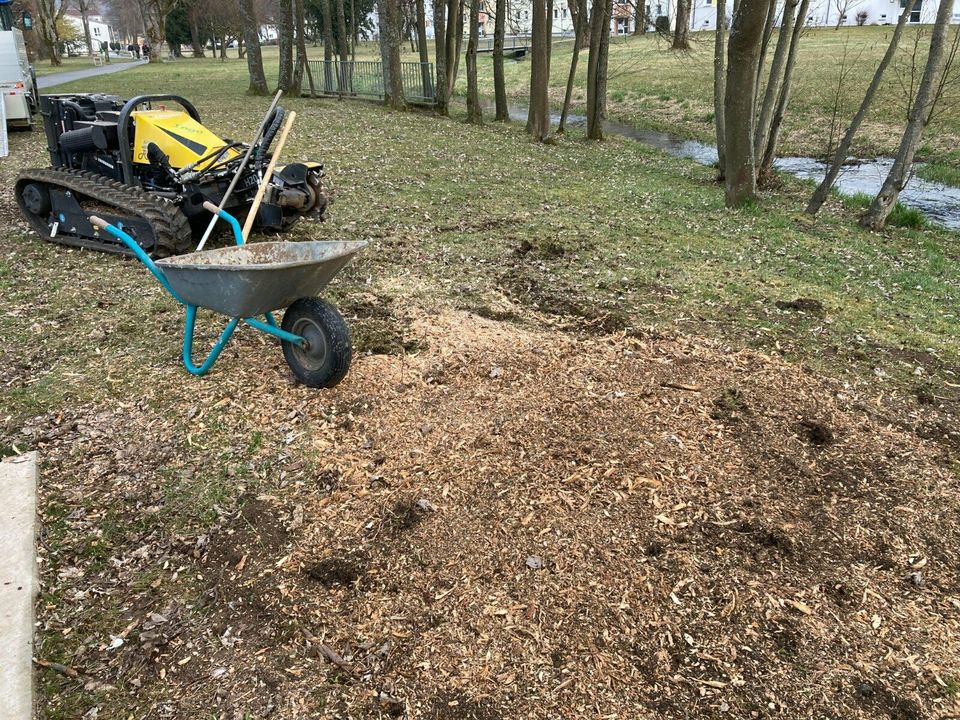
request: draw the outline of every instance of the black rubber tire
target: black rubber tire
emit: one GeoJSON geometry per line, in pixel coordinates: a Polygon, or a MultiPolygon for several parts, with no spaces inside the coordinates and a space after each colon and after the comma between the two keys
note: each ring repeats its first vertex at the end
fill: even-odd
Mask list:
{"type": "Polygon", "coordinates": [[[299,381],[311,388],[331,388],[338,384],[347,374],[352,360],[352,346],[349,328],[339,311],[331,304],[314,297],[297,299],[286,311],[281,324],[282,329],[305,338],[309,343],[307,348],[302,348],[293,343],[281,341],[285,360],[299,381]]]}

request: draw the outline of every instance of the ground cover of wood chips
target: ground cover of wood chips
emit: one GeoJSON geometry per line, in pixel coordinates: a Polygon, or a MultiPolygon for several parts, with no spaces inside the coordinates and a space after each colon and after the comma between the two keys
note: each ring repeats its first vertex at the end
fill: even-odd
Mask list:
{"type": "Polygon", "coordinates": [[[263,353],[253,338],[226,357],[217,382],[180,389],[144,388],[144,396],[41,417],[24,432],[41,451],[47,514],[66,524],[76,545],[43,549],[42,575],[64,602],[42,608],[40,634],[60,639],[72,677],[49,672],[60,693],[49,694],[47,716],[55,718],[59,698],[85,692],[116,717],[317,717],[516,718],[755,717],[926,718],[956,713],[960,595],[957,478],[943,467],[944,446],[888,424],[867,397],[762,354],[686,336],[581,336],[558,329],[533,330],[449,310],[429,313],[411,309],[409,335],[419,344],[417,354],[361,356],[345,382],[329,394],[261,380],[284,372],[279,352],[263,353]],[[224,491],[243,495],[238,511],[213,506],[215,516],[203,534],[164,535],[129,518],[154,514],[216,465],[225,467],[224,491]],[[114,526],[126,534],[127,556],[97,556],[97,539],[114,526]],[[236,445],[216,449],[203,441],[210,428],[229,428],[236,445]],[[183,413],[158,412],[155,400],[186,408],[191,392],[199,403],[183,413]],[[113,630],[85,638],[86,617],[113,630]],[[255,357],[263,372],[241,372],[255,357]]]}

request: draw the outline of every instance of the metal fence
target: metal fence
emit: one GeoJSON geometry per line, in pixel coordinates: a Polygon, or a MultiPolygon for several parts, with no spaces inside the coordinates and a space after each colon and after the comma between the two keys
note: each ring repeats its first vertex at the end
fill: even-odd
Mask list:
{"type": "MultiPolygon", "coordinates": [[[[384,77],[382,61],[367,61],[309,60],[308,64],[313,80],[313,88],[316,94],[328,96],[384,99],[384,77]]],[[[434,104],[436,100],[434,84],[433,63],[401,62],[401,74],[404,94],[406,101],[422,104],[434,104]]]]}

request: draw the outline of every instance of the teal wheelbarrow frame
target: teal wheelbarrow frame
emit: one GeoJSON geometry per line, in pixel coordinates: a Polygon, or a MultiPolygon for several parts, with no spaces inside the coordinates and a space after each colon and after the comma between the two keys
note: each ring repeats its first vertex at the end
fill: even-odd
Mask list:
{"type": "Polygon", "coordinates": [[[186,314],[182,347],[182,361],[188,372],[200,376],[209,372],[241,323],[279,339],[287,362],[297,379],[311,387],[333,387],[347,374],[352,357],[352,347],[348,325],[333,305],[315,296],[366,243],[360,242],[268,242],[245,245],[238,219],[210,203],[204,203],[205,208],[229,222],[237,245],[154,261],[125,229],[95,216],[90,217],[91,223],[125,244],[177,302],[185,306],[186,314]],[[197,310],[201,306],[227,315],[230,319],[204,361],[197,366],[192,359],[197,310]],[[282,323],[277,323],[272,311],[286,307],[282,323]]]}

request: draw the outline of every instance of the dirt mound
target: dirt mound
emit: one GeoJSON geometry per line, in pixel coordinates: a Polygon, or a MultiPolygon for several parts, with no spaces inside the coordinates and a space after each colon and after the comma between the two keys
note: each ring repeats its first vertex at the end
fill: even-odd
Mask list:
{"type": "MultiPolygon", "coordinates": [[[[413,315],[408,332],[421,350],[415,354],[360,356],[346,382],[328,394],[262,382],[273,369],[244,356],[263,352],[251,344],[202,386],[214,394],[192,423],[148,404],[78,419],[39,420],[34,431],[48,453],[47,488],[59,504],[79,492],[109,507],[109,477],[162,475],[121,495],[131,508],[164,506],[163,483],[187,486],[199,467],[220,467],[226,478],[204,532],[161,541],[129,532],[129,543],[147,548],[125,561],[83,561],[65,576],[60,555],[43,564],[49,582],[111,589],[90,599],[100,612],[115,612],[128,643],[98,654],[85,642],[85,671],[122,689],[117,707],[156,707],[163,717],[327,717],[496,718],[673,717],[939,717],[951,707],[960,686],[956,635],[960,625],[960,545],[957,478],[945,469],[936,443],[886,425],[840,386],[769,358],[692,338],[651,339],[539,332],[460,313],[413,315]],[[119,450],[91,463],[83,456],[120,429],[136,437],[147,428],[171,440],[133,474],[119,450]],[[232,428],[230,448],[207,448],[198,424],[232,428]],[[159,578],[149,587],[136,578],[149,567],[159,578]]],[[[74,608],[40,608],[41,634],[80,626],[71,638],[88,636],[74,608]]],[[[186,398],[164,397],[177,409],[186,398]]]]}

